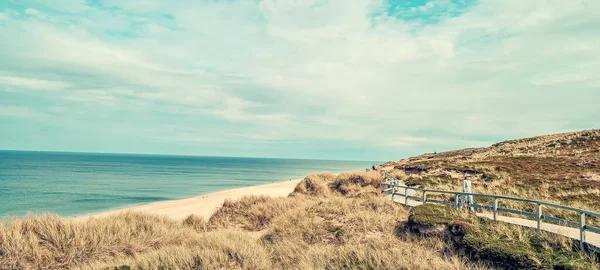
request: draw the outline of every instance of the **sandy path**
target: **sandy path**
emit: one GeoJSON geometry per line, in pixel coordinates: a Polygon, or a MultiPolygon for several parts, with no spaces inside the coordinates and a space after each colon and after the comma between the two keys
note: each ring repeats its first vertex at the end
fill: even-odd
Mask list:
{"type": "Polygon", "coordinates": [[[181,220],[192,214],[198,215],[207,219],[220,207],[226,199],[235,200],[245,196],[256,195],[262,195],[274,197],[283,197],[289,195],[302,179],[298,179],[268,184],[239,188],[221,191],[189,198],[176,200],[162,201],[136,206],[113,210],[74,218],[76,220],[82,220],[91,217],[101,217],[120,212],[127,211],[138,211],[146,213],[168,216],[168,217],[181,220]]]}

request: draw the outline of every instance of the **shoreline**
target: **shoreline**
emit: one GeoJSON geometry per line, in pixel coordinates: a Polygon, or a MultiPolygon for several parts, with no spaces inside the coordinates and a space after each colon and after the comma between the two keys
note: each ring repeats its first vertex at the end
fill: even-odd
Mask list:
{"type": "Polygon", "coordinates": [[[164,216],[178,220],[183,220],[189,215],[193,214],[208,220],[217,209],[222,206],[225,199],[234,200],[247,196],[257,196],[284,197],[289,195],[303,178],[288,180],[265,184],[229,189],[214,192],[181,199],[160,201],[114,209],[104,211],[95,213],[91,213],[73,217],[69,217],[70,220],[81,221],[86,219],[103,217],[118,213],[134,211],[164,216]]]}

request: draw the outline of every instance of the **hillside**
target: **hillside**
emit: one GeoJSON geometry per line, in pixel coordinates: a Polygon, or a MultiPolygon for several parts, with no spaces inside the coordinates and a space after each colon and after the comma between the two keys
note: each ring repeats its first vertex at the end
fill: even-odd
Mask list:
{"type": "MultiPolygon", "coordinates": [[[[465,173],[473,174],[473,193],[489,193],[548,201],[600,212],[600,129],[582,131],[557,134],[512,140],[501,142],[486,148],[473,148],[437,153],[430,153],[393,162],[387,162],[381,167],[404,181],[410,186],[419,186],[432,189],[453,190],[460,191],[462,178],[465,173]]],[[[531,205],[522,205],[522,208],[534,207],[531,205]]],[[[562,215],[556,211],[555,215],[562,215]]]]}

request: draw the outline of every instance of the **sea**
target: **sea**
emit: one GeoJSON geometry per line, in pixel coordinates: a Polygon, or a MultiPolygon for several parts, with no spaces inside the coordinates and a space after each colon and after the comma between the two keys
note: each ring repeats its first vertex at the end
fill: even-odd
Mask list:
{"type": "Polygon", "coordinates": [[[0,151],[0,219],[7,219],[34,214],[56,214],[66,217],[72,217],[119,208],[159,201],[178,199],[229,189],[264,184],[301,178],[310,173],[317,172],[328,172],[337,173],[345,171],[358,170],[363,171],[377,162],[262,158],[152,155],[16,151],[0,151]]]}

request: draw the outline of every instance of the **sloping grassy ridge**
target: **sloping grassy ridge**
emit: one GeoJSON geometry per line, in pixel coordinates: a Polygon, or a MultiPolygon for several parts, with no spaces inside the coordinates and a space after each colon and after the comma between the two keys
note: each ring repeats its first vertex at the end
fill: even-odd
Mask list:
{"type": "Polygon", "coordinates": [[[410,213],[407,226],[412,232],[426,232],[423,235],[441,237],[451,241],[458,253],[475,260],[483,260],[502,268],[523,269],[599,269],[594,256],[577,250],[578,245],[568,238],[550,233],[544,232],[537,232],[537,230],[491,220],[445,206],[433,204],[427,204],[413,208],[410,213]],[[428,229],[438,226],[442,228],[435,234],[427,234],[428,229]]]}
{"type": "MultiPolygon", "coordinates": [[[[386,170],[409,185],[432,189],[460,191],[462,178],[466,172],[473,176],[473,192],[500,195],[545,201],[600,212],[600,159],[600,129],[595,129],[512,140],[499,143],[483,148],[472,148],[436,153],[429,153],[383,164],[380,168],[386,170]]],[[[565,219],[575,222],[579,221],[576,213],[554,208],[544,208],[544,214],[565,219]]],[[[501,201],[499,206],[524,211],[535,212],[535,205],[512,201],[501,201]]],[[[491,199],[475,197],[476,202],[491,206],[491,199]]],[[[588,218],[588,223],[600,227],[600,218],[588,218]]],[[[452,196],[438,195],[431,196],[439,200],[452,200],[452,196]]]]}

